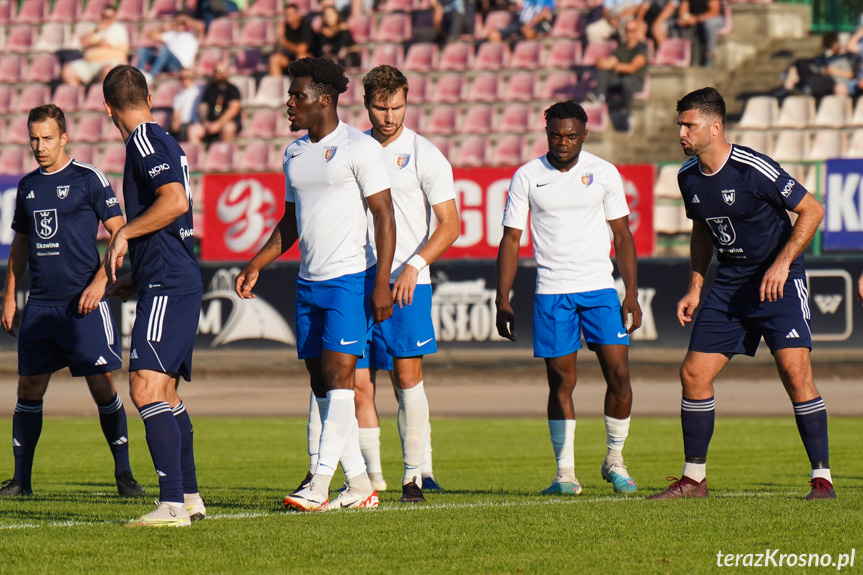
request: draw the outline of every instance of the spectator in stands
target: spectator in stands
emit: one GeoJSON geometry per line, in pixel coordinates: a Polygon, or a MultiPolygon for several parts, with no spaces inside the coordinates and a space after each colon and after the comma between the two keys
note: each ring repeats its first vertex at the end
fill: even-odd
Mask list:
{"type": "Polygon", "coordinates": [[[639,7],[636,17],[636,19],[645,24],[649,37],[653,39],[657,48],[662,45],[669,36],[671,28],[675,21],[675,13],[678,7],[678,0],[644,0],[639,7]]]}
{"type": "Polygon", "coordinates": [[[854,89],[851,93],[858,94],[863,92],[863,16],[861,16],[860,25],[854,33],[849,39],[846,45],[846,51],[854,60],[854,67],[857,71],[854,80],[854,89]]]}
{"type": "Polygon", "coordinates": [[[334,6],[330,5],[323,8],[321,28],[316,39],[315,55],[329,58],[336,61],[345,68],[358,68],[360,64],[360,56],[359,49],[341,13],[334,6]]]}
{"type": "Polygon", "coordinates": [[[462,36],[472,36],[474,32],[474,27],[476,8],[475,0],[431,0],[431,5],[433,21],[433,25],[436,31],[438,41],[444,43],[457,40],[462,36]]]}
{"type": "Polygon", "coordinates": [[[74,85],[89,84],[95,80],[100,81],[110,69],[118,65],[128,63],[129,37],[126,27],[116,20],[116,10],[111,4],[102,9],[100,21],[94,30],[82,37],[83,58],[66,63],[61,72],[61,76],[64,83],[74,85]]]}
{"type": "Polygon", "coordinates": [[[513,41],[524,39],[530,40],[550,32],[552,28],[552,22],[555,8],[553,0],[521,0],[519,16],[517,22],[505,28],[497,30],[489,30],[486,39],[490,42],[513,41]]]}
{"type": "Polygon", "coordinates": [[[209,144],[214,141],[231,142],[241,130],[241,98],[239,89],[228,81],[229,69],[227,63],[221,63],[216,66],[214,78],[209,82],[204,90],[198,109],[200,123],[191,124],[186,131],[190,142],[199,142],[203,141],[209,144]]]}
{"type": "Polygon", "coordinates": [[[198,20],[203,22],[205,29],[208,29],[213,20],[231,13],[239,12],[246,8],[247,0],[197,0],[194,13],[194,17],[198,20]]]}
{"type": "Polygon", "coordinates": [[[787,71],[783,89],[775,93],[780,97],[796,90],[819,98],[825,95],[833,94],[840,95],[853,95],[856,85],[853,56],[844,51],[837,32],[828,32],[822,39],[823,53],[811,59],[802,59],[795,61],[794,65],[787,71]]]}
{"type": "Polygon", "coordinates": [[[636,0],[604,0],[602,5],[593,10],[589,16],[590,21],[585,29],[585,34],[589,42],[599,42],[618,38],[624,24],[629,20],[635,18],[641,4],[636,0]]]}
{"type": "Polygon", "coordinates": [[[315,34],[309,22],[305,20],[296,4],[290,3],[284,7],[284,17],[277,30],[279,36],[275,50],[271,55],[269,61],[270,75],[281,76],[291,61],[312,56],[315,34]]]}
{"type": "Polygon", "coordinates": [[[681,0],[676,21],[676,26],[681,36],[691,38],[692,45],[693,64],[712,67],[714,63],[716,46],[719,30],[725,23],[722,0],[681,0]]]}
{"type": "Polygon", "coordinates": [[[205,134],[205,131],[198,115],[202,94],[202,87],[195,82],[195,72],[191,69],[187,68],[180,73],[183,89],[175,97],[173,103],[173,110],[171,122],[171,135],[181,142],[200,143],[205,134]],[[193,125],[200,126],[190,130],[193,125]]]}
{"type": "Polygon", "coordinates": [[[615,129],[619,131],[629,131],[631,127],[631,115],[633,96],[643,88],[648,66],[647,47],[642,39],[644,35],[644,24],[633,18],[624,25],[625,34],[623,42],[609,55],[598,60],[596,66],[598,72],[596,94],[596,98],[604,102],[611,92],[620,96],[614,103],[609,97],[609,108],[615,129]]]}
{"type": "Polygon", "coordinates": [[[162,44],[158,49],[141,45],[138,51],[137,67],[143,72],[153,77],[157,76],[163,72],[178,72],[184,69],[190,69],[194,67],[199,45],[204,33],[204,25],[189,18],[185,14],[180,14],[172,21],[167,22],[161,26],[148,31],[149,38],[162,44]]]}

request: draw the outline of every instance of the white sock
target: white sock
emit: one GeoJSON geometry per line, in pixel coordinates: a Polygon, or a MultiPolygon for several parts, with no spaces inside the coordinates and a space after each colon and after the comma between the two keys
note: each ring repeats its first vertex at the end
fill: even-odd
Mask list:
{"type": "Polygon", "coordinates": [[[573,420],[548,420],[549,429],[553,448],[556,459],[559,472],[565,469],[574,469],[574,438],[576,422],[573,418],[573,420]]]}
{"type": "Polygon", "coordinates": [[[426,444],[426,437],[429,427],[429,408],[422,381],[410,389],[396,389],[399,398],[398,423],[402,446],[405,470],[403,480],[403,484],[409,483],[415,477],[419,479],[422,475],[421,470],[426,444]]]}
{"type": "MultiPolygon", "coordinates": [[[[315,475],[333,476],[350,437],[357,425],[354,400],[354,390],[336,389],[327,392],[329,404],[323,423],[318,460],[315,475]]],[[[357,434],[356,446],[358,451],[358,436],[357,434]]]]}
{"type": "Polygon", "coordinates": [[[322,428],[322,420],[325,415],[328,404],[327,398],[316,398],[313,392],[310,395],[309,416],[307,430],[307,449],[310,461],[309,472],[314,474],[317,465],[318,457],[318,453],[322,428]]]}
{"type": "Polygon", "coordinates": [[[359,441],[359,428],[356,419],[354,418],[353,425],[353,429],[347,440],[343,451],[340,458],[340,462],[344,471],[346,478],[350,479],[361,474],[366,475],[366,467],[359,441]]]}
{"type": "Polygon", "coordinates": [[[706,478],[706,463],[693,463],[685,462],[683,471],[683,475],[699,483],[706,478]]]}
{"type": "Polygon", "coordinates": [[[422,477],[433,477],[432,455],[431,432],[430,423],[427,432],[427,438],[425,451],[422,466],[422,477]]]}
{"type": "Polygon", "coordinates": [[[623,419],[618,419],[605,415],[605,424],[607,436],[607,445],[608,451],[606,459],[607,462],[618,462],[622,463],[622,451],[629,431],[630,423],[630,417],[623,419]]]}
{"type": "Polygon", "coordinates": [[[380,453],[380,427],[368,428],[363,428],[359,427],[359,444],[366,467],[369,474],[382,473],[382,467],[380,453]]]}
{"type": "Polygon", "coordinates": [[[826,479],[828,481],[832,484],[832,478],[831,473],[829,468],[820,468],[818,469],[812,469],[811,474],[811,479],[820,478],[826,479]]]}

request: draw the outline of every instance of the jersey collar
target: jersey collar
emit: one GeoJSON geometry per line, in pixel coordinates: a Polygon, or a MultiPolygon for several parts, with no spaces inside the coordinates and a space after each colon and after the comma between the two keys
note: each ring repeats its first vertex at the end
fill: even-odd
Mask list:
{"type": "Polygon", "coordinates": [[[701,168],[700,161],[697,163],[699,171],[703,176],[708,177],[712,177],[716,175],[721,172],[724,167],[727,163],[734,149],[734,144],[730,144],[729,150],[728,154],[723,162],[717,170],[711,174],[707,174],[703,172],[701,168]]]}
{"type": "Polygon", "coordinates": [[[66,169],[73,162],[73,158],[69,158],[68,162],[62,167],[59,169],[52,172],[45,172],[40,166],[39,169],[40,174],[47,176],[52,176],[66,169]]]}

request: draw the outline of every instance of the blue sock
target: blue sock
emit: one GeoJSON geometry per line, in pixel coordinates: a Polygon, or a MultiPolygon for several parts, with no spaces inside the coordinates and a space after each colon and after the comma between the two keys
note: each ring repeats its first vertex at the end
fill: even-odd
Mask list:
{"type": "Polygon", "coordinates": [[[826,407],[821,396],[802,403],[792,404],[799,433],[810,461],[812,469],[829,469],[829,455],[826,407]]]}
{"type": "Polygon", "coordinates": [[[683,432],[685,462],[690,463],[705,463],[709,445],[714,430],[715,418],[715,398],[704,400],[690,400],[683,398],[681,402],[681,420],[683,432]]]}
{"type": "Polygon", "coordinates": [[[33,400],[19,399],[13,415],[13,453],[15,461],[14,479],[20,483],[24,489],[30,490],[32,469],[36,446],[41,435],[43,416],[42,412],[43,406],[43,400],[33,400]]]}
{"type": "Polygon", "coordinates": [[[115,476],[125,472],[131,472],[129,457],[127,420],[122,401],[116,393],[111,400],[104,404],[97,404],[102,431],[108,443],[114,459],[115,471],[115,476]]]}
{"type": "Polygon", "coordinates": [[[193,427],[188,413],[182,400],[178,405],[172,408],[173,413],[180,431],[181,441],[181,466],[183,477],[183,492],[189,494],[199,492],[196,476],[196,470],[193,445],[193,427]]]}
{"type": "Polygon", "coordinates": [[[147,442],[156,471],[159,476],[160,501],[165,502],[183,503],[182,475],[180,462],[181,444],[180,432],[168,402],[155,402],[142,406],[139,410],[145,425],[147,442]]]}

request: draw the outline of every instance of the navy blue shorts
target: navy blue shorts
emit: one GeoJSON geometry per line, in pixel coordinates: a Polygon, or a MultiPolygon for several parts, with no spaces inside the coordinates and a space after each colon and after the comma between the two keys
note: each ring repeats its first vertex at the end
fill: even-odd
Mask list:
{"type": "Polygon", "coordinates": [[[370,369],[393,371],[393,358],[387,351],[387,347],[380,327],[392,320],[390,319],[381,324],[373,326],[364,353],[363,357],[359,358],[357,364],[357,369],[370,369]]]}
{"type": "Polygon", "coordinates": [[[102,300],[97,309],[85,315],[78,314],[77,302],[64,306],[44,306],[34,302],[27,303],[23,311],[18,339],[18,374],[24,376],[49,374],[68,366],[72,375],[78,377],[106,373],[119,369],[122,365],[116,327],[107,302],[102,300]]]}
{"type": "Polygon", "coordinates": [[[178,295],[168,294],[149,294],[139,299],[136,309],[136,317],[131,337],[130,371],[149,370],[166,373],[172,376],[181,376],[187,381],[191,381],[192,357],[200,314],[202,299],[202,292],[178,295]]]}
{"type": "Polygon", "coordinates": [[[774,302],[759,302],[759,285],[730,288],[712,287],[694,323],[689,346],[689,350],[706,353],[739,354],[754,356],[762,336],[771,351],[786,348],[812,347],[810,324],[811,317],[806,279],[788,279],[783,289],[784,297],[774,302]]]}

